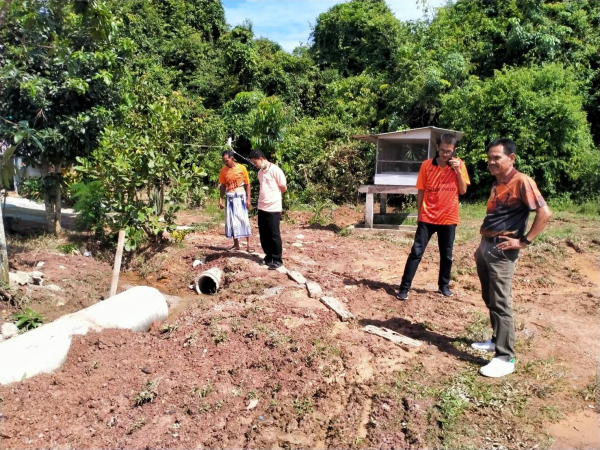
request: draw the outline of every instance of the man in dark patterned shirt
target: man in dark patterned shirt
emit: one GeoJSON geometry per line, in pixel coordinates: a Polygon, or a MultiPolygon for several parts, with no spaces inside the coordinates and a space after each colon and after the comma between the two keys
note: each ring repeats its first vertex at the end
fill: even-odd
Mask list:
{"type": "Polygon", "coordinates": [[[488,201],[486,216],[480,230],[482,237],[480,245],[475,254],[477,270],[481,285],[483,299],[489,310],[493,332],[491,340],[481,343],[473,343],[472,347],[481,351],[495,352],[495,356],[490,363],[480,368],[481,375],[492,377],[501,377],[514,372],[514,351],[515,333],[512,310],[511,288],[513,275],[520,250],[526,247],[542,232],[552,214],[538,189],[534,180],[514,168],[516,149],[514,142],[508,139],[496,139],[488,146],[488,166],[491,174],[496,178],[488,201]],[[530,211],[535,211],[535,217],[531,228],[526,232],[528,219],[530,211]]]}

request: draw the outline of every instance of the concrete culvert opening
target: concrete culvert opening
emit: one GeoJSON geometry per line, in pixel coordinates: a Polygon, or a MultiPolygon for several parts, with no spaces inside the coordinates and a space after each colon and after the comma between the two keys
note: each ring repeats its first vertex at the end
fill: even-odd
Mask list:
{"type": "Polygon", "coordinates": [[[200,274],[196,282],[196,290],[198,294],[203,294],[212,295],[216,294],[219,289],[222,276],[222,271],[218,268],[212,268],[200,274]]]}

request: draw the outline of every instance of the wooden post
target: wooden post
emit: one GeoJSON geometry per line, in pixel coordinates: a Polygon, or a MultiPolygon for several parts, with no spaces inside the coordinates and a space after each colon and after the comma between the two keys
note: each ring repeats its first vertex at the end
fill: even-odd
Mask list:
{"type": "Polygon", "coordinates": [[[123,252],[125,234],[125,230],[120,230],[118,234],[118,241],[117,248],[113,270],[109,298],[115,295],[117,291],[118,283],[123,252]]]}
{"type": "Polygon", "coordinates": [[[373,200],[374,194],[372,193],[367,193],[366,196],[365,222],[365,227],[368,228],[373,228],[373,206],[374,198],[373,200]]]}
{"type": "Polygon", "coordinates": [[[386,214],[387,198],[387,194],[382,194],[384,193],[380,194],[380,214],[386,214]]]}

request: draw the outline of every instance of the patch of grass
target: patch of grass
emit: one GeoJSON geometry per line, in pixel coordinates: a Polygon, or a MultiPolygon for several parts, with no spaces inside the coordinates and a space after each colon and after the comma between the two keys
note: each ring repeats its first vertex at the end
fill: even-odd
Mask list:
{"type": "Polygon", "coordinates": [[[135,406],[140,406],[146,403],[150,403],[156,398],[158,394],[157,390],[158,390],[158,381],[148,381],[144,386],[141,392],[135,397],[134,402],[135,406]]]}
{"type": "Polygon", "coordinates": [[[351,231],[348,227],[343,227],[338,233],[339,236],[342,237],[346,237],[351,236],[352,232],[351,231]]]}
{"type": "Polygon", "coordinates": [[[222,329],[218,327],[214,327],[211,331],[211,335],[213,342],[217,345],[226,341],[227,337],[227,331],[222,329]]]}
{"type": "Polygon", "coordinates": [[[247,399],[253,400],[251,399],[257,399],[258,397],[257,391],[254,389],[253,389],[249,391],[247,395],[247,399]]]}
{"type": "Polygon", "coordinates": [[[296,415],[302,417],[309,414],[313,414],[313,404],[311,400],[305,396],[300,397],[296,397],[293,402],[292,406],[296,415]]]}
{"type": "Polygon", "coordinates": [[[489,339],[490,333],[490,326],[489,317],[477,311],[471,313],[472,322],[465,327],[465,338],[472,342],[484,342],[489,339]]]}
{"type": "Polygon", "coordinates": [[[162,334],[169,334],[177,330],[178,326],[177,324],[165,324],[161,327],[160,332],[162,334]]]}
{"type": "Polygon", "coordinates": [[[62,244],[57,246],[57,249],[61,252],[65,254],[71,254],[76,250],[78,250],[77,246],[71,243],[65,243],[67,244],[62,244]]]}
{"type": "Polygon", "coordinates": [[[561,418],[562,420],[563,415],[559,407],[553,406],[546,406],[542,408],[541,409],[541,414],[548,420],[553,423],[558,422],[561,418]]]}
{"type": "Polygon", "coordinates": [[[237,294],[244,295],[257,295],[262,294],[264,290],[275,286],[275,282],[271,280],[265,280],[261,278],[250,278],[234,284],[229,287],[230,291],[237,294]]]}
{"type": "Polygon", "coordinates": [[[131,434],[137,430],[141,429],[146,424],[146,420],[145,417],[139,417],[132,425],[129,429],[127,434],[131,434]]]}
{"type": "Polygon", "coordinates": [[[210,393],[214,392],[214,390],[213,386],[209,383],[206,384],[202,386],[194,386],[191,390],[191,394],[200,398],[206,398],[210,393]]]}
{"type": "Polygon", "coordinates": [[[584,216],[592,218],[596,218],[600,215],[600,211],[599,207],[600,203],[598,198],[587,199],[582,201],[575,201],[567,196],[561,196],[549,200],[548,203],[551,210],[555,213],[568,213],[568,214],[584,216]]]}
{"type": "Polygon", "coordinates": [[[459,211],[461,219],[464,220],[482,221],[486,214],[487,203],[483,202],[468,203],[466,202],[459,202],[459,211]]]}
{"type": "Polygon", "coordinates": [[[579,391],[580,396],[586,401],[593,400],[597,406],[600,404],[600,375],[597,374],[590,383],[587,384],[584,388],[579,391]]]}

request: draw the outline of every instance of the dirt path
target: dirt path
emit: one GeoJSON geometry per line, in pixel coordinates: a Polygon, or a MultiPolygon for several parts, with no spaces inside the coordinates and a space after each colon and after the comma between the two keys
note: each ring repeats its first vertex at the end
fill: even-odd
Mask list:
{"type": "MultiPolygon", "coordinates": [[[[340,323],[333,313],[286,276],[259,266],[257,256],[240,253],[233,255],[217,249],[227,243],[217,230],[187,235],[184,248],[172,248],[144,263],[145,282],[178,299],[166,324],[144,334],[112,330],[75,338],[68,360],[60,371],[2,388],[1,420],[2,448],[420,448],[443,445],[506,448],[599,448],[597,391],[593,391],[599,349],[597,272],[598,246],[580,254],[563,243],[558,253],[541,245],[522,255],[515,280],[514,297],[518,339],[517,372],[505,380],[489,380],[476,376],[476,369],[488,359],[469,349],[470,339],[489,333],[472,257],[477,244],[475,240],[459,245],[454,256],[453,289],[456,297],[445,299],[436,294],[437,250],[433,242],[417,273],[409,301],[399,303],[393,297],[411,241],[400,237],[342,237],[331,230],[284,224],[283,231],[285,264],[320,284],[324,292],[343,302],[358,319],[352,323],[340,323]],[[220,266],[226,273],[223,289],[213,297],[192,295],[187,287],[202,269],[220,266]],[[383,326],[424,342],[421,348],[409,351],[360,330],[368,324],[383,326]],[[206,265],[192,268],[193,259],[206,257],[206,265]]],[[[124,276],[123,284],[140,284],[138,274],[124,276]]]]}

